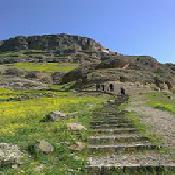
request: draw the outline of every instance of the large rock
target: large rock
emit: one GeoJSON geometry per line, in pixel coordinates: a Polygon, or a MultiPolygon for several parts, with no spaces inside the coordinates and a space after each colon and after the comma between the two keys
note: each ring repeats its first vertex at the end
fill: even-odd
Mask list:
{"type": "Polygon", "coordinates": [[[63,113],[58,110],[59,111],[56,111],[52,112],[47,115],[46,116],[44,120],[45,121],[49,121],[53,122],[57,121],[61,119],[65,119],[69,117],[67,115],[63,113]]]}
{"type": "Polygon", "coordinates": [[[61,80],[65,74],[66,73],[60,72],[55,72],[51,75],[53,82],[53,84],[60,84],[61,80]]]}
{"type": "Polygon", "coordinates": [[[81,150],[85,149],[85,144],[81,142],[76,142],[76,143],[70,146],[69,148],[74,151],[83,151],[81,150]]]}
{"type": "Polygon", "coordinates": [[[21,70],[17,68],[11,68],[13,67],[9,68],[8,68],[4,70],[3,75],[14,77],[22,77],[24,74],[25,73],[21,70]]]}
{"type": "Polygon", "coordinates": [[[37,144],[34,145],[34,151],[37,152],[41,153],[48,154],[54,151],[54,147],[48,142],[44,140],[39,141],[37,144]]]}
{"type": "Polygon", "coordinates": [[[45,166],[42,164],[40,164],[36,166],[34,170],[34,171],[38,172],[42,172],[44,170],[45,166]]]}
{"type": "Polygon", "coordinates": [[[9,165],[12,166],[16,165],[21,163],[21,160],[23,156],[23,154],[17,145],[6,143],[0,143],[0,167],[3,166],[9,165]]]}
{"type": "Polygon", "coordinates": [[[82,124],[78,123],[69,123],[68,122],[67,127],[69,130],[78,131],[83,130],[87,130],[82,124]]]}
{"type": "Polygon", "coordinates": [[[37,72],[33,71],[35,72],[30,72],[26,73],[25,78],[30,79],[36,79],[42,82],[43,83],[48,84],[52,83],[52,81],[51,76],[47,73],[41,72],[37,72]]]}

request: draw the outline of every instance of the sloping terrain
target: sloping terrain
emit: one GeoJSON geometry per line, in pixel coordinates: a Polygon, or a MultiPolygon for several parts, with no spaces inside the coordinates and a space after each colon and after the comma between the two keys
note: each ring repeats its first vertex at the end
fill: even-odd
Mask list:
{"type": "Polygon", "coordinates": [[[99,43],[92,39],[87,37],[75,36],[63,33],[55,35],[33,36],[27,37],[23,36],[12,38],[5,40],[1,41],[0,48],[0,64],[14,64],[15,67],[20,69],[40,71],[43,72],[44,69],[37,67],[36,63],[40,63],[47,64],[45,70],[49,70],[49,66],[52,70],[51,73],[55,72],[54,76],[58,80],[52,84],[66,83],[72,81],[83,80],[83,84],[79,84],[82,88],[87,87],[94,85],[97,81],[110,81],[108,80],[123,82],[131,82],[137,85],[139,81],[139,85],[149,85],[154,90],[166,90],[166,89],[174,91],[175,81],[175,66],[172,64],[163,64],[159,63],[156,59],[149,56],[126,56],[118,52],[111,51],[103,46],[99,43]],[[62,66],[62,70],[56,68],[58,64],[63,64],[61,63],[72,64],[70,67],[65,65],[62,66]],[[73,69],[74,64],[80,65],[78,69],[75,65],[76,70],[73,69]],[[64,75],[59,72],[65,72],[66,69],[66,74],[64,75]],[[52,63],[51,67],[47,62],[48,63],[52,63]],[[54,68],[53,64],[57,63],[54,68]],[[34,63],[34,64],[27,64],[25,63],[34,63]]]}
{"type": "Polygon", "coordinates": [[[126,56],[120,53],[111,51],[90,38],[61,33],[57,35],[31,36],[29,37],[22,36],[8,39],[0,42],[0,174],[6,175],[21,174],[30,174],[34,175],[43,174],[47,175],[54,174],[63,175],[68,174],[72,175],[101,174],[154,174],[156,173],[164,175],[174,174],[174,103],[172,92],[175,92],[175,65],[171,64],[161,64],[154,58],[147,56],[126,56]],[[111,81],[116,83],[117,91],[110,95],[102,92],[98,92],[95,88],[98,84],[111,81]],[[125,87],[127,93],[131,95],[128,103],[121,98],[116,96],[120,90],[121,86],[125,87]],[[145,96],[142,99],[137,98],[145,96]],[[162,147],[163,143],[166,147],[162,147]]]}
{"type": "MultiPolygon", "coordinates": [[[[89,151],[89,164],[87,167],[91,174],[141,174],[174,174],[175,166],[175,162],[169,153],[164,152],[158,142],[153,141],[150,134],[145,135],[141,130],[133,119],[126,116],[128,115],[127,111],[121,110],[120,107],[121,99],[117,99],[117,101],[113,101],[109,103],[100,110],[93,113],[93,120],[91,121],[89,141],[88,149],[89,151]]],[[[171,148],[170,146],[166,148],[171,148]]]]}
{"type": "Polygon", "coordinates": [[[132,98],[131,99],[128,108],[129,111],[134,111],[140,115],[140,119],[149,126],[150,126],[150,130],[157,135],[159,135],[163,139],[163,143],[172,149],[172,154],[175,154],[173,150],[174,149],[175,149],[175,114],[174,107],[175,101],[173,95],[171,95],[164,93],[159,94],[157,93],[149,93],[151,94],[136,96],[132,98]],[[172,99],[168,98],[172,96],[172,99]]]}
{"type": "MultiPolygon", "coordinates": [[[[87,128],[89,127],[89,120],[90,120],[92,111],[103,104],[109,97],[108,95],[98,94],[89,95],[87,94],[78,94],[70,92],[55,92],[44,90],[21,90],[15,91],[8,89],[0,89],[0,124],[1,122],[0,131],[0,174],[8,175],[17,174],[68,174],[72,173],[77,174],[83,174],[85,167],[86,152],[73,150],[69,147],[77,142],[86,142],[87,134],[87,130],[76,131],[72,130],[67,127],[67,123],[78,123],[87,128]],[[43,122],[42,120],[51,112],[59,110],[69,118],[65,117],[56,121],[43,122]],[[53,151],[49,152],[35,152],[32,146],[41,141],[44,143],[47,142],[53,147],[53,151]],[[16,162],[15,158],[8,161],[5,160],[9,158],[3,154],[12,150],[11,154],[19,156],[19,161],[16,162]],[[10,146],[6,148],[5,144],[12,144],[12,148],[16,147],[13,145],[18,145],[18,148],[21,152],[15,152],[15,149],[11,150],[10,146]],[[1,142],[4,146],[1,147],[1,142]]],[[[39,149],[50,149],[45,145],[39,149]]]]}

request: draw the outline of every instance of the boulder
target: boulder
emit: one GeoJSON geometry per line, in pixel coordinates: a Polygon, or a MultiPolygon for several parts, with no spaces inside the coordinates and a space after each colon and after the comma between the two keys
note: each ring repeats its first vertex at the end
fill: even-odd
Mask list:
{"type": "Polygon", "coordinates": [[[52,81],[51,76],[47,73],[42,72],[38,72],[34,71],[35,72],[27,72],[25,76],[26,79],[36,79],[42,82],[43,83],[48,84],[52,83],[52,81]]]}
{"type": "Polygon", "coordinates": [[[69,123],[68,122],[67,127],[69,130],[78,131],[83,130],[87,130],[82,124],[78,123],[69,123]]]}
{"type": "Polygon", "coordinates": [[[52,112],[47,115],[46,116],[44,120],[46,121],[50,121],[53,122],[57,121],[61,119],[66,119],[68,116],[65,114],[59,111],[56,111],[52,112]]]}
{"type": "Polygon", "coordinates": [[[174,86],[171,90],[172,93],[175,94],[175,88],[174,86]]]}
{"type": "Polygon", "coordinates": [[[65,74],[66,73],[60,72],[55,72],[51,75],[53,82],[53,84],[60,84],[61,80],[65,74]]]}
{"type": "Polygon", "coordinates": [[[81,142],[76,142],[76,143],[70,146],[69,148],[74,151],[83,151],[81,150],[85,149],[85,144],[81,142]]]}
{"type": "Polygon", "coordinates": [[[18,165],[17,164],[13,164],[12,167],[12,169],[17,169],[18,167],[18,165]]]}
{"type": "Polygon", "coordinates": [[[23,154],[17,145],[6,143],[0,143],[0,167],[3,166],[9,165],[13,167],[15,166],[15,167],[19,164],[21,164],[21,159],[23,156],[23,154]]]}
{"type": "Polygon", "coordinates": [[[6,68],[8,69],[4,70],[3,75],[14,77],[22,77],[24,73],[23,71],[17,68],[9,67],[11,68],[6,68]]]}
{"type": "Polygon", "coordinates": [[[30,79],[36,79],[37,77],[37,73],[35,72],[27,72],[25,76],[25,78],[30,79]]]}
{"type": "Polygon", "coordinates": [[[54,147],[48,142],[44,140],[42,140],[40,141],[34,145],[34,151],[36,152],[45,153],[43,154],[48,154],[54,151],[54,147]]]}
{"type": "Polygon", "coordinates": [[[37,172],[42,172],[44,169],[44,165],[42,164],[38,165],[37,165],[34,170],[37,172]]]}

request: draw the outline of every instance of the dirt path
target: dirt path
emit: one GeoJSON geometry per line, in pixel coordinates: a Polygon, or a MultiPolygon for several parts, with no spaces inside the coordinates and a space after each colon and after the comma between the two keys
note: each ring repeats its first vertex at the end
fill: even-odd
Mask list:
{"type": "Polygon", "coordinates": [[[145,101],[146,100],[142,98],[144,97],[132,97],[130,102],[129,105],[128,110],[132,110],[139,114],[141,121],[142,121],[152,127],[152,132],[162,137],[165,144],[167,146],[173,150],[173,153],[175,153],[175,115],[172,114],[161,110],[146,106],[145,101]]]}

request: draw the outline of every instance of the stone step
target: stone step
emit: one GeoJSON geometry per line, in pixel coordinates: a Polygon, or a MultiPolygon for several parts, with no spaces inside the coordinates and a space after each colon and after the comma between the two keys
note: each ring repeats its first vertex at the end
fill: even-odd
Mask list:
{"type": "Polygon", "coordinates": [[[129,121],[126,117],[122,116],[114,116],[116,117],[112,116],[113,117],[109,116],[105,116],[105,117],[100,116],[98,117],[92,117],[92,120],[90,121],[111,121],[109,120],[119,121],[124,120],[125,121],[129,121]]]}
{"type": "Polygon", "coordinates": [[[104,112],[93,112],[92,114],[95,116],[112,116],[110,117],[119,115],[122,116],[120,115],[125,115],[125,113],[123,112],[117,112],[115,111],[114,113],[106,112],[108,111],[104,112]]]}
{"type": "Polygon", "coordinates": [[[105,144],[107,145],[96,144],[88,145],[87,148],[89,149],[89,153],[92,153],[93,154],[97,152],[97,153],[100,152],[106,153],[111,152],[109,153],[113,152],[114,154],[114,152],[122,154],[127,153],[140,151],[138,150],[150,150],[157,149],[161,148],[157,146],[157,145],[146,142],[144,143],[137,142],[139,143],[121,144],[105,144]]]}
{"type": "Polygon", "coordinates": [[[112,117],[125,115],[125,113],[117,112],[112,112],[114,113],[108,112],[93,112],[92,115],[95,116],[111,116],[112,117]]]}
{"type": "Polygon", "coordinates": [[[101,117],[99,116],[104,117],[110,117],[123,116],[126,114],[122,113],[116,113],[112,114],[108,113],[93,113],[92,115],[96,117],[101,117]]]}
{"type": "Polygon", "coordinates": [[[98,118],[92,118],[92,120],[90,121],[95,122],[104,122],[115,121],[113,122],[118,121],[131,122],[129,120],[124,117],[100,117],[98,118]]]}
{"type": "Polygon", "coordinates": [[[130,128],[134,127],[133,124],[129,123],[120,123],[118,124],[102,124],[98,126],[90,126],[91,129],[98,129],[111,128],[130,128]]]}
{"type": "Polygon", "coordinates": [[[146,137],[134,134],[121,134],[119,135],[103,135],[95,136],[91,136],[88,138],[88,142],[91,144],[108,144],[126,143],[135,142],[142,141],[146,141],[150,140],[146,137]]]}
{"type": "Polygon", "coordinates": [[[131,122],[122,120],[122,119],[118,120],[112,120],[104,121],[105,120],[98,121],[91,121],[90,124],[92,126],[97,126],[105,124],[124,124],[122,123],[133,124],[131,122]]]}
{"type": "Polygon", "coordinates": [[[107,172],[105,173],[106,175],[109,171],[110,170],[121,170],[125,172],[127,171],[125,170],[136,170],[137,173],[140,170],[148,171],[152,170],[156,170],[158,171],[167,169],[172,171],[175,170],[175,161],[170,159],[169,156],[170,155],[166,155],[160,154],[156,152],[146,152],[144,153],[130,154],[120,155],[116,155],[101,157],[89,157],[87,161],[89,162],[87,168],[89,171],[90,173],[90,170],[94,170],[91,172],[107,172]]]}
{"type": "Polygon", "coordinates": [[[98,135],[101,134],[110,134],[108,135],[112,134],[110,135],[119,134],[129,134],[130,132],[130,134],[137,133],[138,133],[138,130],[134,128],[119,128],[111,129],[107,128],[109,129],[104,128],[102,129],[94,129],[89,131],[90,134],[98,135]]]}
{"type": "Polygon", "coordinates": [[[86,171],[88,175],[174,175],[175,173],[175,163],[173,164],[160,164],[156,163],[158,164],[142,164],[144,165],[136,164],[125,164],[113,165],[107,164],[109,165],[102,165],[92,166],[90,165],[86,166],[86,171]]]}
{"type": "Polygon", "coordinates": [[[122,115],[128,112],[127,110],[119,111],[115,110],[117,109],[113,109],[107,108],[109,109],[105,109],[103,112],[103,110],[99,111],[94,111],[93,114],[97,115],[95,114],[104,115],[110,115],[115,116],[121,114],[122,115]]]}
{"type": "Polygon", "coordinates": [[[90,124],[98,123],[102,124],[103,123],[108,123],[106,124],[111,123],[119,123],[126,122],[131,123],[131,122],[123,118],[112,119],[106,118],[104,119],[95,119],[90,122],[90,124]]]}

